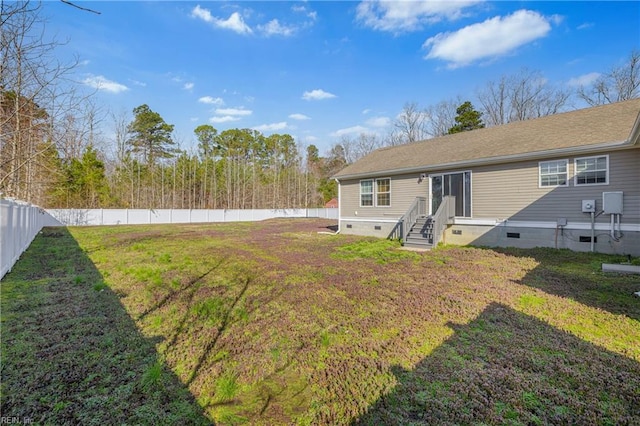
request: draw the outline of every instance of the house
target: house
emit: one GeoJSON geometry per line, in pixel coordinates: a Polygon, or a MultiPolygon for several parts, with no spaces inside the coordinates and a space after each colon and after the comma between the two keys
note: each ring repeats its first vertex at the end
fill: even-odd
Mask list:
{"type": "Polygon", "coordinates": [[[326,201],[325,208],[338,208],[339,205],[338,200],[337,198],[332,198],[332,199],[327,202],[326,201]]]}
{"type": "Polygon", "coordinates": [[[430,139],[416,143],[379,149],[348,166],[333,177],[339,182],[339,228],[341,233],[401,238],[405,245],[429,247],[441,242],[464,245],[569,248],[575,250],[640,255],[640,99],[636,99],[430,139]]]}

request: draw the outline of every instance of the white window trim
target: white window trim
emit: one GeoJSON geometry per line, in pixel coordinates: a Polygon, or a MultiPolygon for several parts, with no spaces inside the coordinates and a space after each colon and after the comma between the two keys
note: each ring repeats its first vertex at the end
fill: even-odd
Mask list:
{"type": "Polygon", "coordinates": [[[359,181],[359,206],[362,208],[367,208],[374,207],[375,205],[375,179],[363,179],[359,181]],[[366,182],[369,181],[372,183],[372,190],[371,194],[372,198],[372,204],[370,205],[363,205],[362,202],[362,195],[366,195],[370,194],[369,193],[365,193],[363,194],[362,189],[362,182],[366,182]]]}
{"type": "Polygon", "coordinates": [[[574,172],[573,182],[575,187],[594,186],[604,186],[609,185],[609,172],[610,168],[609,161],[609,155],[595,155],[591,156],[583,157],[578,157],[574,158],[574,168],[573,172],[574,172]],[[600,158],[605,156],[606,164],[606,168],[605,172],[606,172],[605,176],[606,182],[602,183],[578,183],[578,179],[577,162],[580,160],[586,160],[594,158],[600,158]]]}
{"type": "Polygon", "coordinates": [[[391,208],[391,200],[392,194],[391,185],[392,179],[389,177],[380,177],[382,178],[363,179],[359,181],[359,195],[360,199],[359,203],[361,208],[370,208],[374,207],[379,208],[391,208]],[[378,205],[377,198],[378,193],[377,188],[377,180],[389,180],[389,205],[378,205]],[[366,182],[368,181],[372,182],[372,192],[371,194],[373,198],[372,205],[362,205],[362,182],[366,182]]]}
{"type": "Polygon", "coordinates": [[[560,159],[558,160],[547,160],[538,162],[538,186],[540,189],[551,188],[564,187],[568,187],[570,179],[569,168],[569,159],[560,159]],[[562,162],[562,160],[565,164],[566,176],[565,184],[561,185],[542,185],[542,179],[541,166],[543,163],[556,162],[562,162]]]}
{"type": "MultiPolygon", "coordinates": [[[[391,206],[391,194],[392,196],[391,187],[391,178],[385,177],[381,178],[379,178],[375,179],[374,186],[374,203],[376,207],[385,208],[390,208],[391,206]],[[389,205],[378,205],[378,200],[377,181],[379,180],[388,180],[389,182],[389,192],[388,190],[389,198],[389,205]]],[[[388,192],[382,192],[385,194],[388,192]]]]}

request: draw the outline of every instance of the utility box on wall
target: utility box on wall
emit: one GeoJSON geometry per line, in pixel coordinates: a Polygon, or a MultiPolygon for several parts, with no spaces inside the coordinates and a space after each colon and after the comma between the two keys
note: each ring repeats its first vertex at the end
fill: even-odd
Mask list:
{"type": "Polygon", "coordinates": [[[615,192],[603,192],[603,204],[602,209],[605,214],[623,214],[623,191],[617,191],[615,192]]]}
{"type": "Polygon", "coordinates": [[[582,212],[585,213],[595,213],[596,209],[596,207],[595,200],[582,200],[582,212]]]}

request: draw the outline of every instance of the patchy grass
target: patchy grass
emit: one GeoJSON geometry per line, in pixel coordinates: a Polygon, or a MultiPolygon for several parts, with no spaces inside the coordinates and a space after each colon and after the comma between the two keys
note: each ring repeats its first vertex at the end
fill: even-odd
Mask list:
{"type": "Polygon", "coordinates": [[[44,424],[116,423],[314,424],[638,424],[640,376],[640,304],[631,294],[640,289],[637,276],[602,274],[600,264],[616,257],[556,250],[494,250],[446,246],[423,254],[399,250],[396,242],[351,236],[318,234],[332,222],[320,220],[273,220],[258,223],[46,229],[2,283],[2,415],[28,416],[44,424]]]}
{"type": "Polygon", "coordinates": [[[373,259],[380,264],[384,264],[405,259],[419,260],[420,256],[414,252],[397,250],[402,246],[400,242],[396,240],[376,239],[366,239],[338,247],[331,255],[333,258],[350,260],[373,259]]]}
{"type": "Polygon", "coordinates": [[[117,297],[104,282],[104,278],[67,230],[62,228],[44,230],[1,283],[1,330],[2,342],[1,415],[27,422],[46,425],[75,424],[91,425],[114,424],[148,424],[173,423],[210,424],[193,397],[166,364],[158,360],[155,348],[158,338],[144,337],[117,297]]]}

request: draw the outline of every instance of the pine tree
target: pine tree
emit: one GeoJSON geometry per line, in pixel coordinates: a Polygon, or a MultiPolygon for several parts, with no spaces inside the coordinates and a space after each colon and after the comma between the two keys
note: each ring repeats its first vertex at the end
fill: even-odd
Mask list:
{"type": "Polygon", "coordinates": [[[148,105],[144,104],[133,109],[134,119],[129,125],[127,129],[130,136],[128,143],[132,152],[140,154],[147,166],[152,166],[158,158],[171,158],[175,153],[173,146],[175,143],[171,136],[174,126],[166,123],[159,113],[152,111],[148,105]]]}
{"type": "Polygon", "coordinates": [[[457,115],[455,118],[455,125],[449,129],[448,133],[451,134],[473,130],[486,127],[485,126],[481,118],[482,114],[474,108],[470,101],[466,101],[458,107],[456,111],[457,115]]]}

